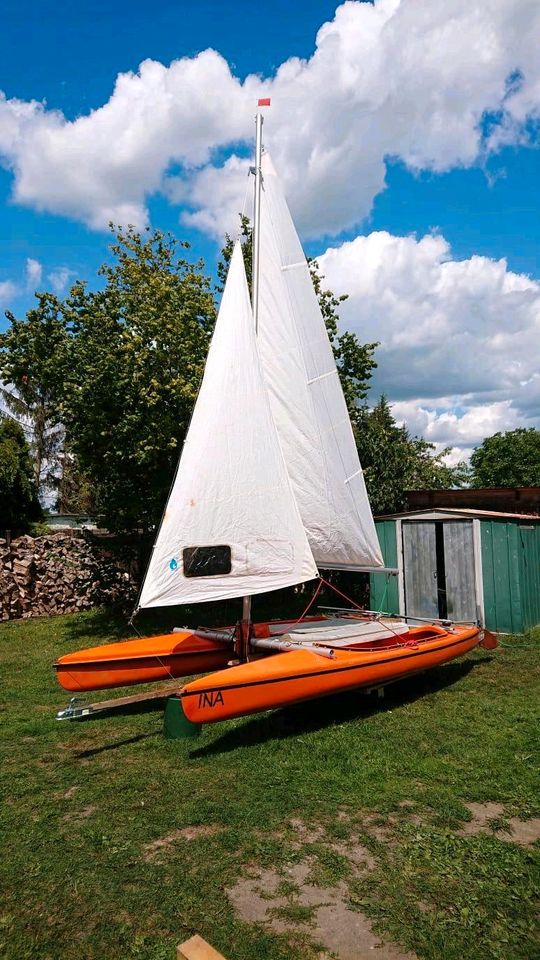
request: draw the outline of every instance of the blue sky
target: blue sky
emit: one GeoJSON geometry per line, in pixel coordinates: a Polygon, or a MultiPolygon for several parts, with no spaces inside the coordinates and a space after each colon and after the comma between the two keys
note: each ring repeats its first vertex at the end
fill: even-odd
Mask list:
{"type": "Polygon", "coordinates": [[[34,282],[59,289],[77,276],[95,283],[95,270],[107,255],[107,219],[128,216],[177,232],[214,271],[220,237],[238,208],[237,192],[224,198],[229,184],[240,180],[249,146],[251,117],[257,94],[273,95],[266,126],[307,251],[321,256],[330,283],[351,294],[342,322],[365,338],[381,340],[375,392],[384,390],[395,403],[396,413],[439,445],[453,445],[455,458],[467,454],[486,432],[538,423],[540,387],[530,358],[538,317],[539,154],[535,94],[540,81],[533,19],[539,7],[528,0],[456,0],[451,21],[443,0],[433,0],[428,9],[412,0],[377,0],[376,5],[282,0],[148,4],[39,1],[5,4],[0,38],[0,304],[19,314],[31,305],[34,282]],[[131,71],[135,79],[115,92],[117,75],[131,71]],[[171,98],[170,112],[158,122],[159,106],[171,98]],[[239,173],[222,164],[238,156],[239,173]],[[164,68],[138,66],[148,59],[164,68]],[[200,56],[208,48],[221,57],[200,56]]]}
{"type": "MultiPolygon", "coordinates": [[[[45,100],[49,108],[61,110],[69,120],[99,107],[110,98],[118,72],[136,71],[141,61],[151,58],[166,64],[183,56],[193,56],[209,46],[219,50],[242,79],[249,73],[268,74],[291,55],[310,57],[318,27],[335,12],[336,3],[317,0],[295,4],[282,0],[219,2],[170,2],[166,0],[154,5],[139,1],[117,3],[62,0],[52,8],[48,0],[32,0],[21,3],[8,0],[0,35],[0,89],[10,98],[45,100]]],[[[46,272],[64,264],[89,281],[107,254],[107,236],[60,217],[38,214],[11,203],[12,174],[0,169],[0,281],[24,275],[27,256],[40,260],[46,272]]],[[[200,232],[178,227],[178,211],[157,198],[151,204],[152,224],[170,230],[193,243],[196,253],[206,258],[210,270],[214,270],[218,244],[200,232]]],[[[25,289],[15,305],[24,310],[33,300],[25,289]]],[[[1,315],[0,328],[6,327],[1,315]]]]}

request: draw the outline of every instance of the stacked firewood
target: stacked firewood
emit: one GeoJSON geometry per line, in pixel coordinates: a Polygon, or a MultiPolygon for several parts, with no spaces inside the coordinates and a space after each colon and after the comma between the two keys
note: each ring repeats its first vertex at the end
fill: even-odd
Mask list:
{"type": "Polygon", "coordinates": [[[131,602],[136,588],[133,575],[127,563],[121,561],[94,538],[67,532],[60,532],[38,537],[22,536],[9,543],[4,539],[0,539],[0,620],[7,620],[81,611],[97,606],[131,602]]]}

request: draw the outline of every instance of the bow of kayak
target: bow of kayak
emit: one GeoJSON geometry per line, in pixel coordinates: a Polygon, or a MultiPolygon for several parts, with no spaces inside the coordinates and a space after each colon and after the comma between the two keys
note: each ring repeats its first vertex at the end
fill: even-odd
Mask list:
{"type": "Polygon", "coordinates": [[[74,692],[90,691],[170,679],[222,669],[228,664],[232,654],[231,647],[217,640],[188,631],[182,631],[163,635],[135,639],[89,648],[62,656],[54,664],[58,682],[64,689],[74,692]]]}

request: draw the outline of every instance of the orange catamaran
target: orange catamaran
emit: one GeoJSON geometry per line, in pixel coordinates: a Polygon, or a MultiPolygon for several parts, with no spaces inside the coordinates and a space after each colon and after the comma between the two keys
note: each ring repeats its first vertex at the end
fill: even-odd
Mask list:
{"type": "Polygon", "coordinates": [[[374,619],[353,610],[334,618],[312,617],[299,621],[251,622],[251,596],[317,579],[320,569],[385,570],[344,396],[307,262],[271,160],[262,149],[262,114],[256,113],[256,142],[252,296],[250,301],[240,242],[235,245],[201,387],[177,472],[141,590],[138,609],[243,597],[243,617],[235,628],[178,630],[166,635],[103,645],[63,656],[55,664],[60,685],[76,693],[204,673],[178,692],[178,709],[193,723],[217,721],[354,688],[376,687],[458,657],[480,643],[491,646],[494,640],[477,625],[435,624],[408,627],[404,622],[374,619]]]}

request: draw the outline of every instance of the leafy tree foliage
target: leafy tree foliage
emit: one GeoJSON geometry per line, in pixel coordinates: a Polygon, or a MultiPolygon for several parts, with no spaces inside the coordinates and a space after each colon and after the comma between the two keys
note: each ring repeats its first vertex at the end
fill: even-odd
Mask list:
{"type": "Polygon", "coordinates": [[[485,439],[470,457],[471,471],[471,486],[476,488],[495,487],[540,486],[540,430],[532,428],[520,428],[503,433],[499,432],[485,439]]]}
{"type": "MultiPolygon", "coordinates": [[[[331,344],[351,418],[354,422],[358,414],[358,405],[367,395],[370,377],[377,364],[374,358],[374,353],[377,343],[361,344],[355,334],[348,332],[340,333],[338,328],[340,304],[347,299],[348,295],[337,296],[324,286],[324,277],[321,273],[317,261],[313,259],[309,263],[312,279],[331,344]]],[[[251,292],[252,258],[252,230],[249,218],[240,216],[240,234],[249,288],[251,292]]],[[[220,283],[217,289],[221,292],[225,282],[234,244],[234,239],[227,235],[218,266],[218,275],[220,283]]]]}
{"type": "MultiPolygon", "coordinates": [[[[141,236],[132,227],[115,231],[109,261],[101,267],[102,288],[91,292],[83,281],[76,282],[64,302],[50,294],[38,294],[38,305],[20,322],[10,314],[11,328],[0,337],[0,374],[10,385],[21,416],[31,417],[34,427],[33,444],[37,478],[42,479],[43,469],[56,457],[60,508],[70,511],[96,509],[112,529],[150,527],[159,520],[172,481],[200,383],[215,318],[214,298],[201,262],[193,264],[184,256],[188,246],[168,234],[149,230],[141,236]],[[51,436],[62,436],[62,449],[53,451],[46,443],[51,436]]],[[[338,309],[345,298],[326,289],[316,261],[309,266],[329,335],[352,419],[374,511],[383,512],[401,508],[405,488],[450,486],[463,483],[463,471],[446,467],[430,445],[396,424],[384,397],[371,412],[364,403],[375,362],[375,343],[362,345],[353,334],[338,332],[338,309]]],[[[241,226],[247,272],[251,278],[251,226],[244,217],[241,226]]],[[[218,269],[220,284],[224,284],[234,242],[227,237],[218,269]]]]}
{"type": "Polygon", "coordinates": [[[34,468],[34,478],[38,493],[42,494],[46,488],[55,487],[57,480],[59,459],[63,444],[63,432],[59,424],[59,397],[62,391],[61,376],[65,362],[69,339],[62,316],[61,303],[52,293],[37,293],[37,307],[28,311],[24,320],[19,320],[10,312],[5,313],[11,325],[0,337],[0,377],[9,386],[0,386],[0,392],[8,409],[12,412],[18,421],[28,428],[30,435],[30,447],[34,468]]]}
{"type": "Polygon", "coordinates": [[[387,399],[383,396],[371,411],[365,404],[358,411],[356,423],[357,444],[373,513],[378,514],[397,512],[405,507],[405,490],[434,489],[462,486],[466,480],[467,474],[463,464],[451,468],[444,464],[443,459],[449,450],[445,450],[434,456],[434,445],[424,440],[411,436],[406,427],[397,425],[387,399]]]}
{"type": "Polygon", "coordinates": [[[88,514],[93,515],[97,513],[96,506],[96,492],[87,475],[82,472],[78,460],[70,449],[65,444],[60,457],[60,470],[57,482],[57,497],[55,507],[60,514],[88,514]]]}
{"type": "Polygon", "coordinates": [[[32,463],[24,431],[20,424],[9,417],[0,417],[0,529],[21,532],[27,530],[31,522],[41,518],[41,510],[37,496],[32,463]]]}
{"type": "Polygon", "coordinates": [[[104,289],[91,293],[83,282],[76,283],[62,306],[64,325],[69,332],[70,342],[63,378],[62,418],[72,454],[95,491],[96,508],[113,530],[154,524],[162,514],[199,386],[215,316],[213,297],[201,263],[193,264],[180,255],[189,246],[158,230],[141,235],[131,228],[117,230],[111,249],[113,260],[100,268],[104,289]]]}

